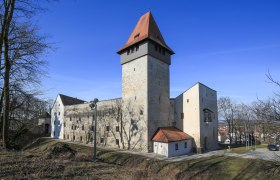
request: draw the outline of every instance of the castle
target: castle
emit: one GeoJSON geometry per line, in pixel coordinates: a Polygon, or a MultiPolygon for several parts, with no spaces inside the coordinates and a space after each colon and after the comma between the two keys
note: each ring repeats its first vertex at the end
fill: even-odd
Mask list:
{"type": "MultiPolygon", "coordinates": [[[[97,104],[97,124],[96,129],[98,145],[147,152],[153,152],[164,155],[169,157],[179,155],[186,154],[192,151],[201,152],[217,149],[218,145],[218,136],[217,132],[218,128],[217,95],[216,91],[200,83],[196,84],[175,98],[170,98],[170,73],[169,68],[171,64],[171,57],[174,53],[172,49],[167,45],[151,13],[147,12],[139,20],[137,24],[124,46],[117,52],[120,56],[122,68],[122,98],[100,101],[97,104]]],[[[93,143],[93,122],[95,114],[90,108],[89,103],[79,99],[59,94],[56,99],[51,112],[51,124],[52,130],[51,137],[86,143],[93,143]]]]}

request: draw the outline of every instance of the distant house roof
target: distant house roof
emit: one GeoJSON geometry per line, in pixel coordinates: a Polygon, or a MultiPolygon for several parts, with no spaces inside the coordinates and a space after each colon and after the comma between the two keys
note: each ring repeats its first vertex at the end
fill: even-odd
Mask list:
{"type": "Polygon", "coordinates": [[[87,101],[82,100],[72,97],[61,94],[59,94],[60,97],[62,101],[63,105],[67,106],[68,105],[82,104],[86,102],[87,101]]]}
{"type": "Polygon", "coordinates": [[[51,118],[51,115],[47,112],[42,113],[39,117],[40,118],[51,118]]]}
{"type": "Polygon", "coordinates": [[[153,141],[158,142],[164,142],[164,143],[180,141],[188,139],[190,139],[194,138],[184,132],[174,127],[161,127],[160,129],[159,127],[152,139],[153,141]]]}
{"type": "Polygon", "coordinates": [[[148,39],[160,45],[166,49],[172,54],[174,54],[173,50],[170,48],[168,46],[164,40],[162,35],[150,11],[149,11],[140,18],[138,22],[130,36],[126,43],[117,53],[121,54],[122,52],[123,51],[129,47],[135,44],[148,39]]]}

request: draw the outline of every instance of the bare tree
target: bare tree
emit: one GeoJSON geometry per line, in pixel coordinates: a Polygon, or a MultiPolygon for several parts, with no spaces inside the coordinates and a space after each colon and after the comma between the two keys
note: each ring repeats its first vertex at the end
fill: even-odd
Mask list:
{"type": "Polygon", "coordinates": [[[235,120],[237,110],[236,109],[236,105],[233,101],[233,100],[228,97],[220,97],[218,101],[218,109],[219,113],[226,121],[228,125],[228,135],[230,140],[230,144],[232,144],[233,128],[234,122],[234,118],[235,120]]]}

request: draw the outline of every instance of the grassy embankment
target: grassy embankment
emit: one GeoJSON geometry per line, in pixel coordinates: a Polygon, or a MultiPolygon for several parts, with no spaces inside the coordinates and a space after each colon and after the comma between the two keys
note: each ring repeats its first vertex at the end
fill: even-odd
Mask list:
{"type": "Polygon", "coordinates": [[[98,150],[99,162],[91,162],[92,154],[92,148],[73,144],[67,144],[49,139],[39,139],[38,141],[23,151],[19,152],[4,151],[0,151],[0,178],[7,178],[11,179],[18,178],[74,178],[83,179],[87,178],[94,179],[139,179],[143,178],[152,179],[191,179],[189,178],[216,179],[276,179],[280,177],[280,163],[258,160],[245,159],[233,157],[221,156],[215,156],[191,160],[187,160],[179,162],[167,162],[140,156],[116,152],[102,150],[98,150]]]}

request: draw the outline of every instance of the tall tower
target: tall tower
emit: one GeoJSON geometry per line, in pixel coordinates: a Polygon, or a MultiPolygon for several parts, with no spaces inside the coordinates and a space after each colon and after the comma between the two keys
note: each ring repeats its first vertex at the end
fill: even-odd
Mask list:
{"type": "Polygon", "coordinates": [[[123,113],[127,121],[131,120],[128,128],[137,128],[139,132],[132,138],[130,146],[134,146],[143,151],[152,151],[152,142],[151,140],[158,127],[169,126],[170,102],[170,87],[169,66],[171,63],[171,55],[175,53],[166,44],[154,19],[150,11],[148,12],[141,17],[126,43],[117,53],[121,55],[122,75],[122,96],[125,108],[123,109],[131,109],[123,113]]]}

